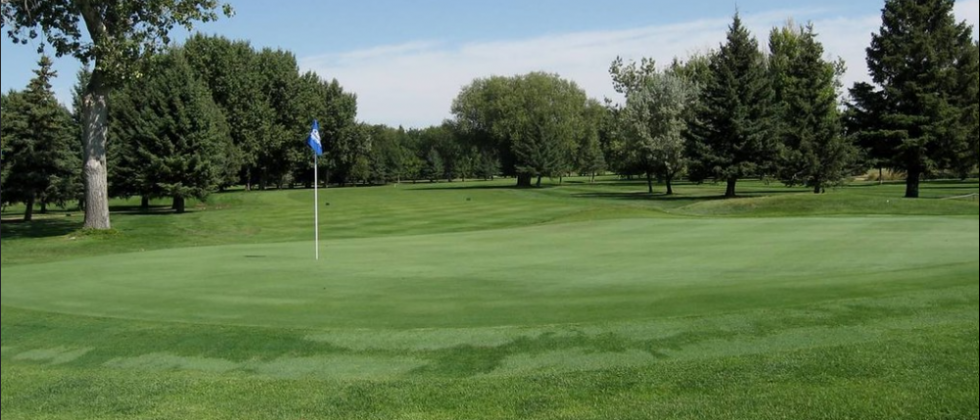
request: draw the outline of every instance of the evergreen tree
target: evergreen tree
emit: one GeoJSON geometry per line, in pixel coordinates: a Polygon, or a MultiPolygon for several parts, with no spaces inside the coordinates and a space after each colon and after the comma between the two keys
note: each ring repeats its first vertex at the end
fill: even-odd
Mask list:
{"type": "Polygon", "coordinates": [[[5,143],[4,168],[7,172],[2,188],[6,202],[22,202],[26,206],[24,221],[32,221],[35,205],[39,205],[43,214],[48,206],[54,204],[62,206],[76,196],[79,176],[76,171],[80,168],[80,156],[76,155],[77,127],[72,120],[70,112],[59,104],[51,88],[51,82],[58,75],[51,68],[53,62],[46,56],[41,56],[35,75],[24,92],[9,95],[4,108],[2,135],[5,143]]]}
{"type": "Polygon", "coordinates": [[[711,59],[710,70],[711,78],[702,91],[701,99],[703,103],[689,133],[689,153],[692,179],[698,181],[713,178],[727,182],[726,197],[735,197],[738,180],[748,176],[762,176],[774,160],[777,150],[771,131],[771,119],[773,95],[765,58],[759,48],[758,41],[753,38],[743,24],[740,17],[736,15],[728,33],[727,41],[711,59]]]}
{"type": "MultiPolygon", "coordinates": [[[[236,147],[237,156],[240,160],[241,174],[235,174],[234,183],[241,183],[248,190],[252,189],[253,176],[257,174],[258,158],[275,120],[275,112],[262,90],[261,74],[258,70],[258,55],[248,42],[242,41],[232,41],[224,38],[195,35],[184,45],[185,55],[198,78],[207,85],[214,101],[221,109],[231,129],[231,137],[236,147]]],[[[225,184],[231,184],[233,180],[226,180],[225,184]]]]}
{"type": "Polygon", "coordinates": [[[893,167],[907,172],[906,198],[918,198],[921,178],[931,171],[953,168],[975,141],[977,132],[971,124],[973,109],[978,100],[976,90],[976,45],[972,39],[972,28],[955,20],[953,0],[887,0],[883,12],[883,25],[879,33],[875,34],[868,52],[868,66],[874,84],[859,83],[852,90],[851,122],[866,124],[855,128],[865,144],[873,144],[876,153],[893,167]]]}
{"type": "Polygon", "coordinates": [[[853,147],[848,138],[844,136],[838,104],[840,78],[844,72],[843,62],[829,62],[824,59],[824,47],[816,40],[817,36],[812,25],[797,28],[790,25],[773,30],[770,39],[770,67],[776,100],[774,108],[778,117],[775,132],[782,141],[782,148],[779,163],[779,176],[788,186],[803,185],[813,188],[815,193],[822,193],[827,186],[842,184],[847,177],[854,154],[853,147]]]}
{"type": "Polygon", "coordinates": [[[228,124],[204,83],[197,79],[181,50],[173,50],[156,58],[153,64],[154,70],[142,83],[132,85],[118,95],[112,97],[111,127],[124,147],[115,179],[133,177],[133,190],[121,192],[152,198],[172,197],[174,209],[179,213],[184,213],[186,198],[203,199],[220,186],[229,163],[229,152],[233,147],[228,124]]]}

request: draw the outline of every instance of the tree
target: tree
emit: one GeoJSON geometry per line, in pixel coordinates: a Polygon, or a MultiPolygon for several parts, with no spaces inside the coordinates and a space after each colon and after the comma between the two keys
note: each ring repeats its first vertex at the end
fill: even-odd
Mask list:
{"type": "Polygon", "coordinates": [[[787,186],[806,185],[819,194],[829,185],[839,185],[847,178],[854,153],[853,147],[848,138],[844,136],[838,103],[840,79],[845,70],[843,62],[829,62],[824,59],[824,48],[817,39],[813,26],[797,27],[791,24],[773,30],[770,37],[770,70],[774,87],[777,120],[775,134],[783,141],[779,165],[779,175],[787,186]]]}
{"type": "Polygon", "coordinates": [[[627,99],[622,118],[623,129],[634,167],[646,175],[649,193],[653,194],[654,176],[661,177],[666,183],[668,196],[673,194],[672,182],[684,169],[686,164],[685,153],[686,149],[687,113],[697,102],[698,89],[695,84],[677,73],[657,70],[652,60],[646,60],[640,65],[623,66],[621,61],[617,60],[611,70],[617,90],[626,95],[627,99]]]}
{"type": "Polygon", "coordinates": [[[740,16],[736,15],[728,33],[727,41],[711,59],[710,72],[711,78],[702,91],[701,99],[703,103],[689,133],[689,151],[692,179],[699,182],[712,177],[727,182],[726,197],[735,197],[737,182],[742,178],[754,175],[761,175],[774,159],[777,149],[771,133],[771,106],[773,94],[768,75],[766,62],[758,44],[742,23],[740,16]]]}
{"type": "Polygon", "coordinates": [[[496,77],[478,80],[464,88],[453,104],[453,110],[459,130],[483,152],[498,151],[507,173],[517,175],[519,187],[530,187],[535,177],[539,187],[543,177],[559,175],[570,166],[569,161],[574,154],[577,139],[583,130],[583,121],[587,100],[585,93],[575,83],[547,73],[533,73],[509,78],[496,77]]]}
{"type": "Polygon", "coordinates": [[[859,82],[852,90],[851,120],[868,124],[857,128],[859,137],[872,140],[864,142],[875,144],[876,152],[892,166],[907,173],[906,198],[918,198],[921,178],[931,171],[951,168],[975,140],[975,131],[971,124],[973,109],[978,100],[976,90],[976,45],[972,39],[972,28],[964,22],[956,23],[954,12],[955,0],[887,0],[883,10],[883,24],[879,33],[873,35],[872,44],[868,49],[867,61],[873,84],[859,82]]]}
{"type": "Polygon", "coordinates": [[[585,129],[580,137],[580,143],[578,146],[578,153],[576,157],[576,167],[579,173],[590,177],[590,182],[594,183],[596,175],[606,170],[606,163],[602,148],[601,139],[601,133],[604,122],[608,117],[608,109],[596,100],[590,100],[587,104],[585,114],[585,129]]]}
{"type": "Polygon", "coordinates": [[[214,101],[222,110],[231,129],[231,137],[241,158],[241,174],[236,174],[236,183],[240,182],[248,190],[252,189],[253,178],[257,173],[258,158],[275,120],[276,113],[262,90],[261,74],[258,70],[258,55],[248,42],[240,41],[233,41],[220,37],[208,37],[201,35],[195,35],[189,39],[183,47],[188,61],[198,78],[207,85],[214,101]]]}
{"type": "Polygon", "coordinates": [[[78,159],[74,154],[75,126],[68,111],[56,99],[50,83],[58,75],[52,69],[52,61],[46,56],[41,56],[35,75],[24,92],[11,94],[6,98],[3,119],[3,136],[5,143],[5,168],[7,175],[4,179],[5,199],[9,202],[23,202],[26,207],[24,220],[28,222],[33,220],[35,206],[40,205],[42,214],[46,212],[49,204],[57,204],[62,206],[74,196],[75,174],[78,159]]]}
{"type": "Polygon", "coordinates": [[[173,50],[154,59],[151,74],[110,97],[113,111],[110,115],[112,133],[127,147],[122,150],[123,157],[117,168],[125,178],[132,178],[134,191],[121,191],[151,198],[171,197],[177,213],[184,213],[187,198],[203,199],[221,185],[233,147],[227,122],[203,82],[197,79],[181,50],[173,50]]]}
{"type": "Polygon", "coordinates": [[[29,40],[43,37],[43,41],[54,49],[58,57],[70,55],[87,64],[94,62],[93,73],[85,92],[83,103],[84,174],[86,191],[85,227],[92,229],[110,229],[107,176],[108,97],[111,92],[143,74],[141,68],[149,57],[170,41],[170,31],[177,25],[190,29],[195,21],[207,22],[217,19],[219,7],[227,17],[233,14],[230,6],[221,4],[218,0],[48,0],[44,1],[8,1],[0,5],[5,30],[9,25],[8,37],[25,45],[29,40]]]}

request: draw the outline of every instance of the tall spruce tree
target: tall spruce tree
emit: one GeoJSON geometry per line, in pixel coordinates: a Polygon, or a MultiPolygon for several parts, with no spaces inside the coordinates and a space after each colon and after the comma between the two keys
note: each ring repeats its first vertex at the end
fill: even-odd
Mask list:
{"type": "Polygon", "coordinates": [[[46,56],[41,56],[34,76],[25,91],[8,96],[3,117],[3,134],[5,146],[4,166],[8,172],[2,187],[6,202],[22,202],[26,206],[24,221],[32,221],[36,204],[40,206],[43,214],[51,204],[63,205],[75,197],[80,159],[75,153],[79,150],[75,146],[77,127],[72,120],[71,115],[57,100],[52,90],[51,82],[58,75],[52,69],[52,61],[46,56]]]}
{"type": "Polygon", "coordinates": [[[111,128],[124,147],[120,152],[122,156],[115,171],[119,171],[114,179],[131,178],[132,190],[119,192],[151,198],[173,198],[173,209],[183,214],[188,197],[202,199],[219,187],[228,163],[228,151],[234,147],[230,137],[230,128],[206,87],[195,75],[180,50],[172,50],[154,59],[154,71],[141,84],[133,84],[112,98],[111,128]]]}
{"type": "Polygon", "coordinates": [[[700,181],[713,178],[727,183],[725,197],[736,197],[736,185],[739,180],[748,176],[763,176],[775,158],[777,147],[771,132],[773,91],[768,76],[766,60],[757,43],[743,24],[740,16],[736,15],[728,33],[727,41],[711,59],[709,81],[702,91],[701,98],[702,104],[689,132],[690,175],[693,180],[700,181]]]}
{"type": "Polygon", "coordinates": [[[843,132],[838,104],[840,81],[845,69],[842,61],[830,62],[824,59],[824,48],[818,40],[813,26],[799,27],[790,24],[773,30],[770,37],[770,67],[775,95],[775,113],[778,117],[775,132],[782,142],[781,156],[778,163],[780,179],[789,186],[802,185],[810,187],[819,195],[828,186],[841,184],[849,174],[854,152],[853,146],[843,132]]]}
{"type": "Polygon", "coordinates": [[[883,10],[883,27],[873,38],[867,61],[874,85],[860,82],[852,90],[851,121],[866,122],[865,126],[857,128],[859,136],[893,167],[907,172],[906,198],[918,198],[922,177],[931,171],[952,168],[963,150],[969,150],[975,131],[970,125],[972,107],[977,103],[977,93],[966,94],[976,82],[975,55],[976,44],[972,41],[972,28],[965,23],[957,23],[954,13],[955,0],[888,0],[883,10]]]}

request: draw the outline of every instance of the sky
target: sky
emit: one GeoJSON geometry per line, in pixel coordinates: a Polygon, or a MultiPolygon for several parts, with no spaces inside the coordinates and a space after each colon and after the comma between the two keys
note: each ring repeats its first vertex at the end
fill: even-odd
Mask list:
{"type": "MultiPolygon", "coordinates": [[[[883,0],[691,0],[682,1],[640,0],[281,0],[271,9],[267,2],[230,0],[236,11],[235,17],[196,27],[200,32],[247,40],[255,47],[281,48],[296,53],[301,69],[314,71],[326,79],[337,79],[347,90],[358,94],[359,119],[367,123],[411,127],[435,125],[450,117],[450,106],[462,87],[476,79],[496,75],[508,76],[543,70],[577,82],[591,97],[618,99],[608,74],[609,65],[618,55],[630,61],[650,56],[662,64],[719,46],[737,9],[763,46],[771,29],[790,21],[814,24],[829,58],[843,57],[848,66],[844,86],[868,79],[864,56],[872,34],[880,29],[883,0]]],[[[2,40],[2,91],[24,88],[37,64],[37,45],[21,46],[2,40]]],[[[53,86],[60,100],[68,104],[79,64],[69,56],[55,60],[59,77],[53,86]]],[[[976,39],[980,0],[958,0],[956,7],[957,17],[973,25],[976,39]]]]}

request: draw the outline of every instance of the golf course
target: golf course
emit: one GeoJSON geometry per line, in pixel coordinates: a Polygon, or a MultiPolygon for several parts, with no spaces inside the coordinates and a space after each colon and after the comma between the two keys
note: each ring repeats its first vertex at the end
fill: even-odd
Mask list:
{"type": "Polygon", "coordinates": [[[333,189],[320,191],[321,260],[314,260],[313,190],[230,191],[188,204],[187,214],[172,214],[166,201],[144,213],[137,202],[113,201],[113,232],[81,232],[82,214],[53,211],[29,224],[12,222],[20,210],[13,206],[2,214],[2,415],[6,420],[297,419],[476,420],[480,419],[601,420],[682,419],[970,420],[978,418],[980,228],[976,181],[924,183],[920,200],[901,200],[905,185],[860,183],[821,194],[757,182],[741,183],[739,198],[723,200],[725,185],[676,184],[674,197],[645,194],[645,183],[606,177],[593,184],[581,177],[533,189],[512,188],[513,180],[333,189]]]}

